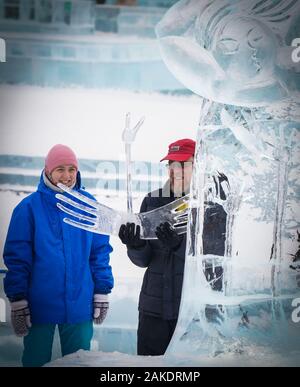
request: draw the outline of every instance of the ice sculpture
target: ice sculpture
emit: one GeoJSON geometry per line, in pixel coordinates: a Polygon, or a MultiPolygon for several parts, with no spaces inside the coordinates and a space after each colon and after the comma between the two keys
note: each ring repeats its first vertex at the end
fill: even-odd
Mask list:
{"type": "Polygon", "coordinates": [[[300,0],[181,0],[170,9],[158,25],[156,30],[165,63],[180,82],[203,98],[197,138],[196,160],[191,192],[190,206],[196,215],[190,218],[183,290],[178,323],[167,352],[169,356],[217,355],[221,353],[250,351],[253,345],[264,351],[294,353],[300,358],[300,325],[292,321],[293,306],[300,296],[299,279],[299,266],[290,265],[297,255],[297,232],[300,228],[299,182],[300,120],[299,100],[300,70],[292,60],[291,41],[299,35],[300,0]],[[211,177],[218,171],[224,172],[229,177],[230,191],[223,206],[227,214],[225,257],[203,255],[202,236],[204,214],[206,203],[218,200],[211,177]],[[219,267],[223,268],[222,291],[212,289],[219,267]],[[206,276],[204,269],[210,267],[214,275],[206,276]]]}
{"type": "Polygon", "coordinates": [[[264,106],[276,101],[280,101],[284,98],[289,98],[293,92],[299,91],[300,85],[300,74],[295,72],[296,65],[292,60],[292,39],[300,36],[299,17],[300,4],[298,0],[196,0],[181,0],[172,7],[157,26],[156,31],[159,38],[164,61],[173,73],[183,84],[196,93],[213,101],[240,106],[264,106]]]}
{"type": "Polygon", "coordinates": [[[79,220],[65,217],[64,221],[72,226],[83,229],[87,231],[109,235],[118,235],[120,226],[129,222],[141,226],[141,239],[157,239],[155,232],[160,223],[165,222],[169,222],[174,229],[180,234],[185,233],[187,228],[189,195],[181,197],[166,205],[150,211],[142,213],[123,212],[115,210],[87,197],[76,191],[60,183],[58,185],[66,195],[58,194],[54,196],[65,204],[57,203],[58,208],[69,215],[79,220]],[[69,198],[67,195],[71,196],[73,199],[69,198]]]}
{"type": "Polygon", "coordinates": [[[125,145],[126,164],[127,178],[127,209],[128,213],[133,213],[132,198],[132,190],[131,169],[131,146],[135,139],[137,133],[139,129],[142,125],[144,121],[145,117],[142,117],[134,127],[130,128],[131,115],[127,112],[125,122],[125,128],[122,134],[122,140],[125,145]]]}

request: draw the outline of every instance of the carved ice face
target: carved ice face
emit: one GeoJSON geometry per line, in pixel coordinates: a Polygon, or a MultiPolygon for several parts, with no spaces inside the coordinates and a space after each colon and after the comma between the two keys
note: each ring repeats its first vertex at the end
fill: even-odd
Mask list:
{"type": "Polygon", "coordinates": [[[291,2],[288,8],[283,0],[276,4],[266,0],[181,0],[170,8],[155,30],[159,39],[163,60],[176,78],[189,89],[203,97],[218,102],[243,106],[266,106],[284,99],[294,97],[294,90],[300,90],[300,82],[297,75],[288,59],[287,33],[296,22],[300,11],[300,3],[291,2]]]}
{"type": "Polygon", "coordinates": [[[227,20],[226,25],[219,29],[213,38],[211,50],[213,55],[217,62],[229,77],[233,79],[236,86],[240,83],[240,87],[245,87],[244,83],[249,84],[253,84],[260,82],[268,81],[272,75],[275,60],[276,46],[272,32],[266,27],[254,20],[240,17],[241,18],[231,19],[227,20]]]}

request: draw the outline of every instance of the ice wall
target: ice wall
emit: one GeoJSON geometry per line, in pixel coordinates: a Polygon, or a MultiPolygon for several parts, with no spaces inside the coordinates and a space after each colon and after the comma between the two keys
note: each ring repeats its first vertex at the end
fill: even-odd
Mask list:
{"type": "Polygon", "coordinates": [[[0,0],[0,37],[6,42],[6,63],[1,63],[0,74],[0,83],[37,85],[55,87],[73,86],[78,85],[90,88],[109,88],[151,91],[187,91],[172,75],[167,69],[160,56],[158,44],[155,39],[154,26],[163,15],[166,9],[159,6],[155,7],[143,6],[121,6],[105,4],[97,5],[91,0],[46,0],[9,2],[5,0],[0,0]]]}
{"type": "Polygon", "coordinates": [[[41,32],[68,34],[82,34],[91,33],[94,29],[94,2],[91,0],[71,0],[67,1],[61,0],[24,0],[16,1],[0,0],[0,12],[1,30],[12,31],[41,32]]]}
{"type": "Polygon", "coordinates": [[[300,327],[292,316],[293,306],[300,295],[298,281],[300,266],[290,264],[296,260],[298,248],[297,235],[300,225],[299,189],[300,185],[299,167],[300,121],[299,110],[300,68],[293,62],[291,41],[299,35],[300,1],[215,0],[211,1],[182,0],[169,10],[157,27],[161,51],[166,64],[179,81],[203,98],[200,114],[195,167],[192,185],[191,212],[182,300],[178,325],[168,350],[168,355],[177,356],[207,354],[213,356],[226,352],[242,353],[257,344],[289,355],[296,350],[300,362],[300,327]],[[213,203],[221,204],[228,215],[224,257],[204,254],[202,238],[205,209],[213,203]],[[227,174],[230,183],[225,202],[219,199],[211,176],[220,172],[227,174]],[[215,281],[222,281],[222,290],[214,290],[215,281]]]}

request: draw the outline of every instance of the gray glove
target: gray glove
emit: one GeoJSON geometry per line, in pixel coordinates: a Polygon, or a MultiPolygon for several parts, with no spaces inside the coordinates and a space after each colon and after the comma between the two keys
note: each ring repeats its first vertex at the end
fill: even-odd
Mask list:
{"type": "Polygon", "coordinates": [[[18,337],[22,337],[27,335],[31,326],[30,313],[27,300],[23,299],[25,300],[22,300],[11,302],[11,322],[15,333],[18,337]]]}
{"type": "Polygon", "coordinates": [[[94,323],[98,325],[102,324],[102,323],[106,317],[109,308],[108,295],[99,294],[95,294],[93,303],[94,311],[93,315],[94,323]]]}

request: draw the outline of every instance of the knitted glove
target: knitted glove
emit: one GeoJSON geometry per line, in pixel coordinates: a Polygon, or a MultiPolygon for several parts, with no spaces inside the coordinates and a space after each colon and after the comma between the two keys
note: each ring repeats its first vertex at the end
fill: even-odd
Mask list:
{"type": "Polygon", "coordinates": [[[157,237],[162,243],[163,245],[173,251],[177,249],[181,243],[183,239],[183,235],[178,235],[168,222],[164,222],[166,223],[161,223],[156,229],[155,233],[157,237]]]}
{"type": "Polygon", "coordinates": [[[139,248],[144,247],[146,243],[145,240],[140,239],[140,226],[138,225],[137,224],[136,228],[134,223],[129,223],[125,224],[121,225],[119,232],[119,238],[121,239],[122,243],[126,245],[129,248],[139,248]]]}
{"type": "Polygon", "coordinates": [[[30,313],[27,300],[23,299],[24,300],[15,301],[11,302],[11,322],[15,333],[18,337],[22,337],[27,335],[31,326],[30,313]]]}
{"type": "Polygon", "coordinates": [[[106,317],[109,308],[108,295],[98,294],[94,294],[94,302],[93,300],[94,314],[93,312],[94,323],[99,325],[103,322],[106,317]]]}

